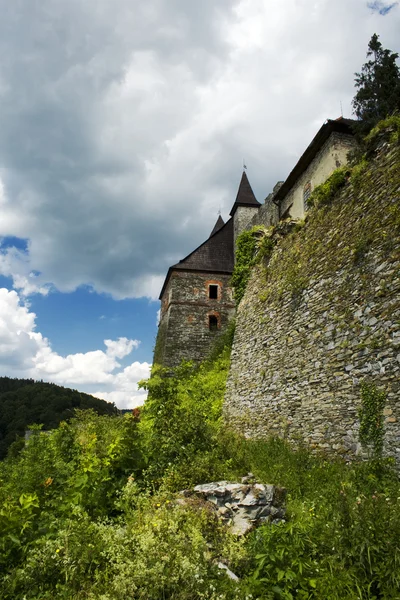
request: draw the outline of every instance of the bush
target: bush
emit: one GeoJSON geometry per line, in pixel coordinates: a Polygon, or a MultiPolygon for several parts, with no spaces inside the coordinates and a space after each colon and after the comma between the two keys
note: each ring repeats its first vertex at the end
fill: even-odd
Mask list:
{"type": "Polygon", "coordinates": [[[311,207],[313,206],[320,207],[326,206],[330,204],[338,191],[344,186],[350,174],[350,171],[348,167],[344,166],[336,169],[326,181],[326,182],[316,187],[308,199],[308,206],[311,207]]]}

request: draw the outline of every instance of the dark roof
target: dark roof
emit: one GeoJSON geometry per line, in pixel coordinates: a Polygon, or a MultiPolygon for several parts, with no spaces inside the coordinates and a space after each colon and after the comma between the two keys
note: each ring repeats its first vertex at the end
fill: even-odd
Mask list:
{"type": "Polygon", "coordinates": [[[223,225],[202,244],[178,263],[169,268],[168,272],[159,297],[161,299],[172,272],[178,271],[222,273],[230,274],[233,270],[234,264],[233,219],[229,219],[226,224],[223,225]]]}
{"type": "Polygon", "coordinates": [[[225,224],[221,216],[220,214],[213,229],[209,237],[213,236],[216,232],[220,230],[224,225],[225,224]]]}
{"type": "Polygon", "coordinates": [[[261,205],[256,199],[248,179],[245,171],[243,171],[242,177],[239,186],[236,199],[234,204],[229,215],[233,216],[236,210],[239,206],[256,207],[260,207],[261,205]]]}
{"type": "Polygon", "coordinates": [[[341,117],[335,120],[328,119],[319,130],[285,181],[274,196],[273,200],[277,205],[285,197],[300,176],[306,169],[333,132],[337,132],[352,135],[354,135],[353,126],[357,121],[341,117]]]}

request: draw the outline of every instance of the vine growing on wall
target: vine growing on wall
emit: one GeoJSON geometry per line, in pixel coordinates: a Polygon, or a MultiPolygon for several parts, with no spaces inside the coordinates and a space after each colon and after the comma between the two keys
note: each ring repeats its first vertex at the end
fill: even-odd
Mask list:
{"type": "Polygon", "coordinates": [[[359,437],[361,444],[371,446],[375,456],[379,456],[382,454],[384,437],[384,423],[383,410],[385,405],[386,397],[385,392],[378,389],[372,382],[363,382],[361,386],[361,407],[359,413],[360,424],[359,437]]]}
{"type": "Polygon", "coordinates": [[[271,237],[266,236],[266,229],[257,225],[250,230],[244,231],[238,236],[236,244],[235,265],[232,276],[231,282],[234,289],[234,296],[238,305],[245,292],[248,281],[250,277],[252,267],[257,263],[269,259],[274,245],[274,242],[271,237]]]}
{"type": "Polygon", "coordinates": [[[338,191],[344,186],[351,171],[347,166],[337,168],[326,181],[315,188],[308,200],[307,203],[309,207],[315,206],[318,207],[329,205],[332,201],[338,191]]]}

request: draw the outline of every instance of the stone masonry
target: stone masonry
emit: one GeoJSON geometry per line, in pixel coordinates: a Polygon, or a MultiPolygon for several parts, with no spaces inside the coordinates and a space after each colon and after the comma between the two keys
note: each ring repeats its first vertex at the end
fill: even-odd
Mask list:
{"type": "Polygon", "coordinates": [[[176,271],[172,273],[163,297],[161,316],[154,361],[168,367],[177,366],[181,360],[194,361],[200,361],[206,357],[216,339],[225,329],[235,312],[235,306],[230,285],[230,275],[195,272],[176,271]],[[210,300],[208,292],[209,285],[218,285],[218,297],[210,300]],[[217,321],[217,327],[214,331],[209,329],[209,316],[215,316],[217,321]]]}
{"type": "Polygon", "coordinates": [[[269,264],[256,269],[237,311],[237,322],[224,408],[227,421],[248,436],[275,435],[297,442],[301,440],[317,450],[350,458],[363,452],[359,440],[360,383],[365,381],[385,392],[384,423],[384,453],[395,457],[400,464],[400,150],[386,146],[365,172],[356,186],[349,183],[330,208],[313,211],[303,228],[278,244],[269,264]]]}

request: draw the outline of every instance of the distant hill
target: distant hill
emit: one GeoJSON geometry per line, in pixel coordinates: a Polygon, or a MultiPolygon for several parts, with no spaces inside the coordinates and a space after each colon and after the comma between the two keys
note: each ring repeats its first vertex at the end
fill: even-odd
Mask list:
{"type": "Polygon", "coordinates": [[[115,405],[81,392],[49,383],[39,382],[32,379],[14,379],[6,377],[0,377],[0,459],[4,458],[10,445],[19,437],[23,436],[28,426],[34,423],[43,425],[44,430],[57,427],[60,421],[73,417],[74,409],[93,409],[99,414],[117,414],[118,410],[115,405]]]}

